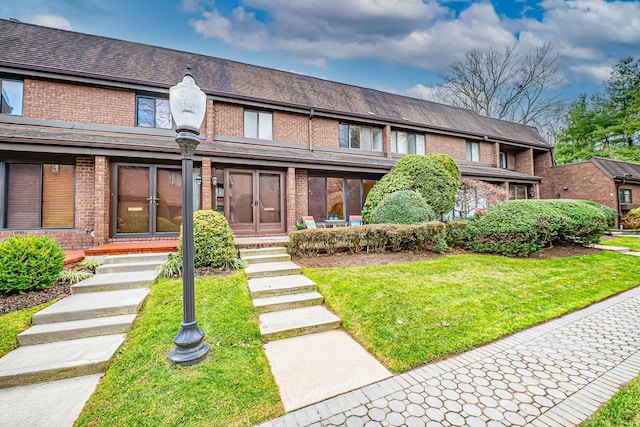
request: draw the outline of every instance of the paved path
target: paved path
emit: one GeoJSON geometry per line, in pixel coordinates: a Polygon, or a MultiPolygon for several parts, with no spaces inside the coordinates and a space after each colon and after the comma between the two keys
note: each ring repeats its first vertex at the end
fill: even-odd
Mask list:
{"type": "Polygon", "coordinates": [[[262,427],[291,426],[431,426],[576,426],[592,414],[617,391],[640,372],[640,287],[571,314],[440,362],[431,364],[299,410],[263,424],[262,427]]]}

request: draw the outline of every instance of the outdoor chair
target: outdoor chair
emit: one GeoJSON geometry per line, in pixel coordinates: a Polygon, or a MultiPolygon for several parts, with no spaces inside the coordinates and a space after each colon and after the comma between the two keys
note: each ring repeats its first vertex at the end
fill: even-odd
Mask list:
{"type": "MultiPolygon", "coordinates": [[[[313,216],[302,216],[302,222],[304,225],[306,229],[314,229],[318,228],[318,225],[317,225],[313,216]]],[[[322,224],[318,224],[322,227],[324,227],[324,225],[322,224]]]]}
{"type": "Polygon", "coordinates": [[[362,215],[351,215],[349,216],[348,225],[351,226],[359,226],[363,225],[362,215]]]}

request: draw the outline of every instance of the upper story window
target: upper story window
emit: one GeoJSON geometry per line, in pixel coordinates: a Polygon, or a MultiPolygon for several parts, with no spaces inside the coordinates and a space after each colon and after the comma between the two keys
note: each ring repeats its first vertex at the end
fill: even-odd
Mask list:
{"type": "Polygon", "coordinates": [[[619,203],[631,204],[632,202],[632,191],[629,189],[620,189],[619,192],[619,203]]]}
{"type": "Polygon", "coordinates": [[[479,143],[477,142],[467,141],[466,144],[466,160],[469,161],[479,162],[479,143]]]}
{"type": "Polygon", "coordinates": [[[137,99],[137,126],[146,127],[152,127],[166,129],[172,129],[172,120],[169,100],[165,98],[156,98],[139,96],[137,99]]]}
{"type": "Polygon", "coordinates": [[[425,135],[399,131],[391,131],[391,153],[408,154],[425,154],[425,135]]]}
{"type": "Polygon", "coordinates": [[[347,124],[339,124],[339,144],[340,148],[344,148],[359,149],[373,151],[382,151],[382,128],[377,128],[357,125],[347,124]]]}
{"type": "Polygon", "coordinates": [[[499,155],[499,167],[503,169],[507,169],[507,156],[505,152],[500,152],[499,155]]]}
{"type": "Polygon", "coordinates": [[[12,115],[22,115],[23,103],[23,87],[24,85],[22,81],[4,79],[0,79],[0,113],[12,115]]]}
{"type": "Polygon", "coordinates": [[[273,140],[273,115],[269,112],[246,110],[244,112],[244,138],[252,138],[269,140],[273,140]]]}

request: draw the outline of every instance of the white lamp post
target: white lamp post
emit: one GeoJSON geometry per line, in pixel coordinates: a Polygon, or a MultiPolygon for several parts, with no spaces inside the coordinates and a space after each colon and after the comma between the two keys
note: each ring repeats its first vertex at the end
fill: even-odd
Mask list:
{"type": "Polygon", "coordinates": [[[205,360],[210,350],[210,345],[203,341],[205,334],[198,326],[195,316],[194,272],[193,202],[193,186],[192,182],[194,153],[199,141],[200,127],[204,117],[206,106],[206,96],[196,84],[188,66],[183,81],[170,88],[169,94],[171,110],[176,126],[177,135],[175,139],[181,149],[183,196],[182,204],[183,212],[183,245],[183,320],[181,329],[174,339],[176,347],[169,353],[169,359],[175,363],[185,366],[197,364],[205,360]]]}

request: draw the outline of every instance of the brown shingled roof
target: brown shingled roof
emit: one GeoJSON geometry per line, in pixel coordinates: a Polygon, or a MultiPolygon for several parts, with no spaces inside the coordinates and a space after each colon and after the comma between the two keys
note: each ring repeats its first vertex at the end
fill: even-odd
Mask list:
{"type": "Polygon", "coordinates": [[[196,54],[114,39],[4,20],[0,20],[0,65],[19,70],[33,70],[65,75],[87,77],[116,82],[142,84],[166,89],[181,79],[186,63],[191,65],[198,84],[206,93],[234,98],[257,100],[277,105],[294,106],[321,111],[368,117],[371,111],[376,118],[398,124],[412,124],[434,129],[449,130],[480,138],[487,136],[493,139],[516,142],[543,148],[549,148],[535,128],[505,121],[483,117],[473,111],[384,92],[272,69],[196,54]]]}
{"type": "Polygon", "coordinates": [[[640,179],[640,164],[638,163],[629,162],[606,158],[598,157],[594,156],[589,160],[598,167],[611,179],[625,177],[629,176],[629,178],[640,179]]]}

